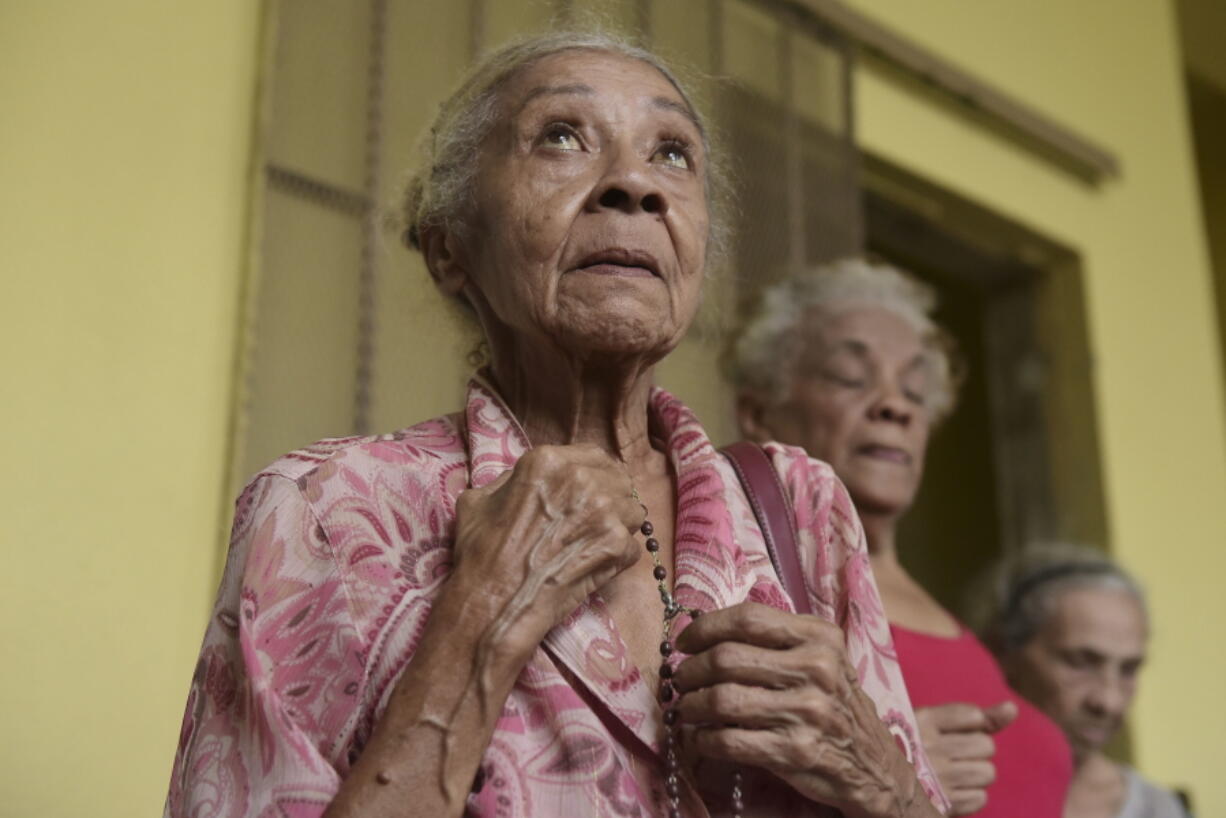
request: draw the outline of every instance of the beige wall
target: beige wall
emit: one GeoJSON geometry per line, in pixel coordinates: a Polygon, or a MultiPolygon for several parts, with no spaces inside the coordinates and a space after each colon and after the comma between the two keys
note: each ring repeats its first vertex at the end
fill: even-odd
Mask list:
{"type": "Polygon", "coordinates": [[[62,818],[155,815],[161,810],[189,678],[213,589],[246,206],[246,175],[257,47],[258,3],[242,0],[187,4],[134,0],[99,3],[59,0],[8,0],[0,4],[0,368],[0,421],[8,436],[0,479],[4,564],[0,610],[3,672],[0,676],[0,815],[62,818]]]}
{"type": "Polygon", "coordinates": [[[1222,383],[1205,238],[1201,227],[1185,113],[1173,4],[1159,0],[1031,0],[981,0],[973,4],[955,0],[852,0],[858,8],[1114,151],[1122,161],[1123,177],[1097,188],[1088,187],[975,126],[952,117],[873,71],[858,74],[859,138],[869,149],[1079,250],[1084,265],[1112,548],[1149,586],[1154,614],[1152,665],[1145,673],[1133,723],[1139,767],[1163,782],[1191,786],[1201,815],[1226,814],[1226,786],[1216,748],[1226,717],[1216,705],[1226,673],[1226,597],[1220,589],[1226,566],[1226,443],[1223,439],[1222,383]]]}

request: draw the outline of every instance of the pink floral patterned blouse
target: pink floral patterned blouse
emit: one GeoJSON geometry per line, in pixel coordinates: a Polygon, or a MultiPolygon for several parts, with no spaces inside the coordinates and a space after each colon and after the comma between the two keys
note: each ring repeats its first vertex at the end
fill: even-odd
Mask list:
{"type": "MultiPolygon", "coordinates": [[[[190,689],[164,814],[178,818],[316,817],[322,814],[378,721],[396,680],[409,667],[434,597],[449,574],[457,495],[470,486],[484,486],[514,464],[530,446],[521,428],[489,384],[477,377],[469,385],[465,411],[388,435],[325,441],[283,457],[254,478],[239,497],[227,565],[190,689]]],[[[658,815],[663,813],[660,706],[637,670],[597,593],[550,633],[513,686],[483,760],[484,785],[469,797],[468,815],[525,818],[658,815]]],[[[923,752],[853,505],[830,468],[797,449],[771,444],[767,449],[793,498],[813,609],[841,626],[863,687],[917,769],[928,795],[943,809],[946,802],[923,752]]],[[[710,610],[750,599],[790,610],[792,606],[772,569],[758,526],[738,481],[688,408],[657,388],[649,401],[655,427],[663,431],[677,479],[675,596],[682,605],[710,610]]],[[[836,813],[808,801],[766,773],[746,774],[746,814],[761,816],[824,816],[836,813]]],[[[686,816],[724,815],[728,794],[713,765],[699,769],[697,788],[683,788],[686,816]]]]}

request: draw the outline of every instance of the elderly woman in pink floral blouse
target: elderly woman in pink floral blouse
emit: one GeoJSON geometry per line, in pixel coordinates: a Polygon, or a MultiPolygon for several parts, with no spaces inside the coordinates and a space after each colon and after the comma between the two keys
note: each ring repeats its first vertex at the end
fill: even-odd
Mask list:
{"type": "Polygon", "coordinates": [[[693,319],[718,226],[712,205],[716,181],[702,120],[675,78],[651,55],[602,36],[551,35],[512,46],[487,58],[441,109],[410,203],[411,235],[440,290],[471,306],[491,349],[491,366],[471,381],[463,410],[389,435],[326,441],[284,457],[256,476],[239,499],[227,567],[190,691],[166,809],[170,816],[708,816],[933,816],[945,802],[922,751],[853,508],[830,469],[793,448],[766,447],[793,504],[813,617],[797,615],[771,566],[758,525],[734,473],[684,405],[652,384],[653,366],[679,343],[693,319]]]}

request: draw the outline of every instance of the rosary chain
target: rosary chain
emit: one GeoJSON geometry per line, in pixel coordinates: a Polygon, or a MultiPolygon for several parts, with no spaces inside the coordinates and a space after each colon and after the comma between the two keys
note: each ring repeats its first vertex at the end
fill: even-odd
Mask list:
{"type": "MultiPolygon", "coordinates": [[[[663,565],[659,556],[660,544],[653,536],[655,527],[646,519],[648,511],[639,496],[636,488],[632,488],[632,497],[643,508],[644,520],[639,530],[646,539],[645,546],[654,563],[653,573],[664,610],[660,646],[662,661],[659,671],[661,708],[664,727],[665,792],[669,805],[668,818],[682,818],[680,802],[680,781],[681,767],[678,754],[681,738],[677,706],[679,697],[672,682],[673,668],[668,659],[674,651],[671,636],[672,627],[679,614],[686,613],[696,620],[703,611],[680,605],[667,585],[667,570],[663,565]]],[[[738,769],[733,775],[731,797],[731,818],[742,818],[743,810],[742,774],[738,769]]]]}

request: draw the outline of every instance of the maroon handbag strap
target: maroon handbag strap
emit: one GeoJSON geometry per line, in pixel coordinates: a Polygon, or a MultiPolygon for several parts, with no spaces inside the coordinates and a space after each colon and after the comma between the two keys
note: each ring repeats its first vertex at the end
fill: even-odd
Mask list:
{"type": "Polygon", "coordinates": [[[785,489],[767,454],[758,444],[747,441],[738,441],[720,450],[735,470],[761,529],[774,568],[798,613],[807,614],[813,613],[804,581],[799,555],[795,516],[785,489]]]}

